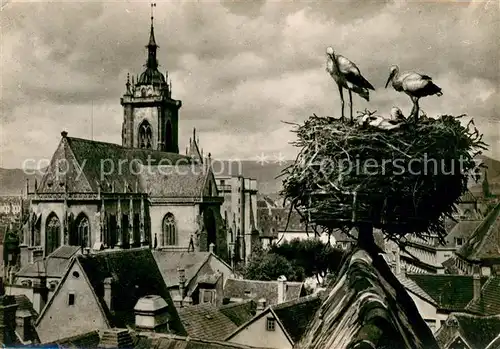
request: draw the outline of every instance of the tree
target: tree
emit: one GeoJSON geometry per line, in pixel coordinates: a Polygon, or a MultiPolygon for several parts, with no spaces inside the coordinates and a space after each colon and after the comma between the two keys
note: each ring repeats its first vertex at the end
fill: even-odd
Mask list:
{"type": "Polygon", "coordinates": [[[275,253],[265,251],[261,248],[255,248],[252,253],[246,266],[244,267],[243,274],[246,279],[268,281],[276,280],[279,276],[283,275],[290,281],[304,281],[304,270],[299,266],[295,265],[283,256],[275,253]]]}
{"type": "Polygon", "coordinates": [[[318,239],[309,239],[305,240],[295,239],[289,242],[286,242],[280,245],[276,245],[271,248],[270,252],[281,256],[288,260],[293,265],[302,269],[306,277],[316,277],[319,283],[319,278],[325,278],[328,273],[336,273],[340,268],[345,252],[330,245],[325,243],[318,239]]]}

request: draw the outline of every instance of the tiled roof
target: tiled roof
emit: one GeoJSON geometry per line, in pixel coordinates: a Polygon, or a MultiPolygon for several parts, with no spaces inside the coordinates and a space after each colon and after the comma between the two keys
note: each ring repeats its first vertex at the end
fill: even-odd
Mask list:
{"type": "Polygon", "coordinates": [[[489,317],[477,316],[461,313],[452,313],[441,327],[436,334],[437,341],[443,349],[448,346],[453,342],[457,335],[460,335],[467,344],[471,346],[471,349],[485,349],[500,333],[500,316],[491,316],[489,317]]]}
{"type": "Polygon", "coordinates": [[[292,301],[279,304],[272,307],[272,309],[294,343],[300,340],[310,322],[314,317],[317,311],[321,305],[322,301],[317,295],[302,297],[292,301]]]}
{"type": "Polygon", "coordinates": [[[500,276],[491,276],[484,285],[481,290],[481,297],[477,300],[472,302],[467,306],[467,310],[476,313],[484,315],[500,315],[500,276]]]}
{"type": "Polygon", "coordinates": [[[167,288],[150,249],[146,248],[138,248],[129,250],[105,251],[94,254],[77,256],[77,260],[81,265],[105,312],[111,326],[124,328],[127,326],[134,327],[135,323],[134,307],[140,298],[149,295],[158,295],[166,301],[170,309],[172,322],[170,326],[173,331],[180,335],[185,333],[179,319],[167,288]],[[104,279],[112,277],[113,312],[111,313],[104,300],[104,279]]]}
{"type": "MultiPolygon", "coordinates": [[[[417,284],[426,294],[428,294],[441,309],[445,309],[449,311],[464,311],[468,304],[473,299],[473,277],[466,275],[429,274],[407,274],[407,277],[417,284]]],[[[481,285],[485,284],[488,278],[484,276],[481,280],[481,285]]]]}
{"type": "Polygon", "coordinates": [[[46,271],[47,277],[62,278],[67,268],[71,261],[71,258],[80,253],[81,249],[79,246],[73,246],[63,245],[50,254],[44,261],[37,261],[37,262],[28,264],[19,270],[15,275],[19,277],[38,277],[46,271]]]}
{"type": "Polygon", "coordinates": [[[423,299],[432,304],[437,304],[435,300],[430,296],[416,283],[411,279],[407,277],[403,274],[399,274],[401,275],[397,275],[398,281],[409,291],[413,293],[423,299]]]}
{"type": "Polygon", "coordinates": [[[135,342],[134,349],[152,349],[150,348],[159,349],[263,349],[261,348],[251,347],[228,342],[212,341],[195,339],[188,337],[184,337],[164,335],[157,335],[147,333],[149,334],[140,334],[135,337],[135,342]]]}
{"type": "Polygon", "coordinates": [[[362,250],[355,249],[348,257],[334,283],[329,286],[325,300],[299,342],[295,345],[296,349],[385,348],[439,349],[439,348],[429,328],[423,320],[411,298],[393,274],[382,256],[378,255],[372,257],[362,250]]]}
{"type": "Polygon", "coordinates": [[[449,232],[446,237],[446,247],[455,247],[455,238],[462,238],[465,242],[472,235],[482,222],[482,220],[462,220],[457,222],[449,232]]]}
{"type": "Polygon", "coordinates": [[[500,332],[499,335],[489,343],[485,349],[500,349],[500,332]]]}
{"type": "Polygon", "coordinates": [[[141,171],[140,178],[141,187],[145,189],[153,197],[200,197],[203,193],[206,181],[209,174],[208,167],[201,165],[170,165],[168,166],[152,166],[147,168],[147,170],[141,171]]]}
{"type": "Polygon", "coordinates": [[[17,311],[21,310],[29,312],[33,319],[35,320],[38,316],[39,315],[35,309],[34,310],[33,305],[32,303],[26,295],[14,295],[16,303],[18,304],[18,306],[17,311]]]}
{"type": "Polygon", "coordinates": [[[240,326],[252,318],[256,313],[257,304],[252,300],[247,300],[242,302],[223,305],[219,307],[219,311],[229,318],[236,326],[240,326]]]}
{"type": "MultiPolygon", "coordinates": [[[[334,240],[337,242],[349,242],[354,243],[357,241],[358,235],[358,231],[356,228],[352,228],[349,232],[348,234],[344,233],[343,232],[339,230],[334,230],[332,233],[332,237],[336,239],[334,240]]],[[[377,245],[378,246],[384,250],[385,249],[385,245],[384,236],[381,230],[377,229],[374,229],[374,238],[377,245]]]]}
{"type": "MultiPolygon", "coordinates": [[[[262,298],[266,299],[267,305],[274,305],[278,303],[278,281],[263,281],[239,279],[227,279],[224,286],[224,298],[231,298],[250,299],[257,300],[262,298]]],[[[285,301],[293,300],[299,298],[303,290],[303,283],[297,282],[287,282],[286,284],[285,301]]]]}
{"type": "Polygon", "coordinates": [[[56,344],[61,348],[80,348],[84,349],[97,348],[99,344],[100,338],[97,330],[86,333],[66,338],[58,340],[55,344],[56,344]]]}
{"type": "Polygon", "coordinates": [[[223,340],[238,327],[231,319],[222,313],[216,306],[209,303],[205,303],[177,309],[179,316],[189,336],[195,338],[207,340],[223,340]]]}
{"type": "Polygon", "coordinates": [[[187,284],[196,275],[210,255],[210,252],[187,252],[171,251],[153,250],[152,252],[161,273],[168,287],[178,286],[178,275],[177,268],[181,267],[185,269],[185,275],[187,284]]]}
{"type": "Polygon", "coordinates": [[[56,161],[52,162],[42,180],[39,189],[40,193],[46,192],[63,191],[66,184],[68,192],[97,192],[99,183],[103,182],[103,191],[110,192],[110,187],[113,182],[115,192],[124,192],[125,183],[135,191],[135,186],[138,181],[138,169],[136,165],[142,164],[155,165],[161,164],[165,165],[180,164],[186,164],[190,162],[190,158],[182,155],[147,149],[126,148],[116,144],[102,142],[70,137],[65,137],[54,154],[53,161],[61,158],[67,160],[70,168],[65,178],[55,178],[56,168],[56,161]],[[77,177],[78,171],[77,166],[83,171],[84,177],[77,177]]]}
{"type": "Polygon", "coordinates": [[[488,215],[485,219],[466,243],[457,253],[461,257],[471,261],[479,261],[487,259],[500,259],[500,202],[488,215]]]}

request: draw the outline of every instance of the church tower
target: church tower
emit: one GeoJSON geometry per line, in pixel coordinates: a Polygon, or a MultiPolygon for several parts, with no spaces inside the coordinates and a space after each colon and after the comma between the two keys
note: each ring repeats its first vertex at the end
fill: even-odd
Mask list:
{"type": "MultiPolygon", "coordinates": [[[[124,118],[122,126],[122,145],[131,148],[146,148],[168,152],[179,153],[178,142],[178,124],[179,110],[182,104],[180,100],[172,99],[172,83],[168,81],[168,71],[164,76],[158,69],[157,52],[158,46],[155,41],[153,21],[153,12],[151,12],[151,23],[149,42],[147,46],[148,54],[146,68],[142,74],[135,79],[127,74],[126,91],[120,101],[124,109],[124,118]]],[[[151,11],[155,5],[151,4],[151,11]]]]}

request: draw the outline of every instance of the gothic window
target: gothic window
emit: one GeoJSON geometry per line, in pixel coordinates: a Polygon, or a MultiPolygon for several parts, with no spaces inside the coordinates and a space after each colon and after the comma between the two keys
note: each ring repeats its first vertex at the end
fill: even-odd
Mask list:
{"type": "Polygon", "coordinates": [[[61,225],[60,221],[56,214],[52,213],[47,219],[46,224],[46,247],[45,245],[46,254],[49,254],[59,247],[60,243],[61,225]]]}
{"type": "Polygon", "coordinates": [[[152,130],[151,126],[148,121],[143,121],[139,127],[139,133],[138,131],[139,141],[139,148],[144,148],[151,149],[152,147],[152,130]]]}
{"type": "Polygon", "coordinates": [[[161,244],[163,246],[168,246],[177,245],[177,235],[175,223],[175,218],[173,214],[171,213],[167,213],[164,219],[163,226],[163,234],[161,244]]]}
{"type": "Polygon", "coordinates": [[[90,226],[88,217],[85,214],[81,213],[78,217],[75,224],[76,230],[76,234],[74,234],[71,245],[80,246],[84,248],[86,247],[90,247],[90,243],[89,239],[90,235],[90,226]]]}

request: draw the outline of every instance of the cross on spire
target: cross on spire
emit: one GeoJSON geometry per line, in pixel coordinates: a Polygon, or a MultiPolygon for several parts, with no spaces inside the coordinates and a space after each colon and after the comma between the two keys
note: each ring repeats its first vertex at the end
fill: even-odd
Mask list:
{"type": "Polygon", "coordinates": [[[156,3],[151,3],[151,25],[153,25],[153,18],[154,20],[153,11],[153,7],[156,7],[156,3]]]}

